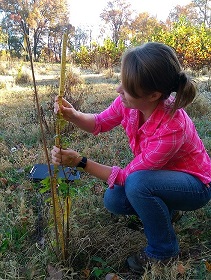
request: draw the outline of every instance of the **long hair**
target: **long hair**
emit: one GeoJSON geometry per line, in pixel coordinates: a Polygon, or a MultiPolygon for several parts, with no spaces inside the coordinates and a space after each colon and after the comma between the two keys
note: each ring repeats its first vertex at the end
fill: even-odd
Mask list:
{"type": "Polygon", "coordinates": [[[141,95],[148,95],[156,91],[162,93],[161,99],[167,99],[171,93],[176,92],[175,101],[172,110],[173,114],[178,108],[183,108],[193,101],[196,94],[196,89],[194,83],[183,70],[174,50],[165,44],[153,42],[149,42],[140,46],[127,50],[122,57],[121,74],[122,84],[127,93],[136,98],[140,98],[141,95]]]}

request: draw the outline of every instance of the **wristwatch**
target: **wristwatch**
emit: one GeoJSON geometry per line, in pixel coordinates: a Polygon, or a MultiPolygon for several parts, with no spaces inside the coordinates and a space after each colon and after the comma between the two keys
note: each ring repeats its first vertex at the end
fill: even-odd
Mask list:
{"type": "Polygon", "coordinates": [[[79,168],[83,168],[83,170],[86,166],[87,162],[87,158],[86,157],[82,157],[81,161],[79,163],[76,167],[79,168]]]}

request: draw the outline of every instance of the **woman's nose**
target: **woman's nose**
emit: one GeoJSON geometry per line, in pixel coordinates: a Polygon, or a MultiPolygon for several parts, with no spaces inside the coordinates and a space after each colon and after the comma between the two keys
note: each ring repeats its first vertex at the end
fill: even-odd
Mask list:
{"type": "Polygon", "coordinates": [[[116,91],[120,94],[124,94],[124,91],[121,84],[116,88],[116,91]]]}

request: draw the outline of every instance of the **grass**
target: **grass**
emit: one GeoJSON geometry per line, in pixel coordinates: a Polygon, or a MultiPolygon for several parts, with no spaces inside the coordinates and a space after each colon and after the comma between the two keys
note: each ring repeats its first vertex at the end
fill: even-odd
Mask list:
{"type": "MultiPolygon", "coordinates": [[[[211,261],[211,231],[210,227],[211,217],[210,203],[206,206],[196,211],[188,213],[174,226],[180,241],[183,258],[172,265],[163,267],[155,266],[151,270],[147,269],[143,276],[134,275],[125,268],[124,263],[126,257],[146,244],[145,237],[143,231],[137,231],[127,227],[132,218],[111,215],[104,209],[102,198],[107,185],[101,181],[82,172],[80,181],[71,185],[72,195],[72,205],[70,217],[70,230],[69,257],[65,264],[57,258],[55,252],[55,241],[50,203],[46,201],[48,194],[40,194],[41,185],[30,180],[28,176],[32,166],[37,163],[46,163],[45,159],[35,105],[33,89],[30,85],[14,85],[9,88],[5,87],[0,90],[0,243],[0,279],[10,280],[27,279],[72,279],[76,280],[89,279],[105,279],[105,275],[109,272],[114,273],[114,277],[126,280],[180,279],[205,280],[211,279],[211,273],[205,265],[211,261]]],[[[95,137],[70,126],[64,132],[66,140],[72,148],[92,159],[105,164],[125,166],[132,156],[128,149],[128,144],[123,130],[119,127],[108,133],[95,137]]],[[[81,111],[90,112],[99,112],[107,106],[116,96],[115,89],[118,82],[118,75],[107,73],[99,75],[88,75],[83,77],[84,81],[77,86],[71,85],[71,93],[67,92],[68,98],[73,98],[73,102],[81,111]]],[[[54,142],[54,131],[53,98],[57,93],[58,74],[60,70],[58,65],[36,65],[40,103],[42,107],[42,115],[49,152],[54,142]],[[48,70],[50,75],[42,76],[48,70]]],[[[211,155],[211,118],[209,106],[202,97],[194,106],[188,108],[188,112],[193,118],[199,133],[206,146],[207,150],[211,155]]],[[[1,67],[3,73],[11,74],[8,66],[5,70],[1,67]]]]}

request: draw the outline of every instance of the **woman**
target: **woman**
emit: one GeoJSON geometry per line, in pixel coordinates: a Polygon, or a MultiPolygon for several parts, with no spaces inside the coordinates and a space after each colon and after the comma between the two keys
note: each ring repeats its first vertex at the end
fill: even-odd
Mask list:
{"type": "Polygon", "coordinates": [[[144,224],[144,230],[147,240],[147,246],[137,254],[128,258],[127,263],[132,270],[141,273],[147,263],[158,262],[166,263],[179,256],[179,245],[171,221],[172,213],[176,210],[189,211],[197,209],[207,204],[211,197],[211,161],[202,142],[199,137],[193,123],[186,113],[183,108],[193,101],[196,91],[194,84],[182,69],[175,52],[168,46],[160,43],[150,42],[140,46],[130,49],[123,55],[121,69],[121,82],[116,91],[120,94],[107,109],[99,114],[88,114],[76,111],[70,103],[63,99],[62,106],[58,109],[58,102],[55,103],[55,111],[60,111],[65,119],[73,123],[83,130],[95,134],[108,131],[121,124],[125,130],[129,140],[130,147],[134,155],[134,159],[124,168],[103,165],[81,156],[75,151],[71,149],[61,149],[53,146],[52,155],[52,164],[82,167],[88,173],[108,182],[109,187],[105,192],[104,201],[105,207],[114,214],[132,215],[136,213],[144,224]],[[173,92],[176,97],[170,97],[173,92]]]}

